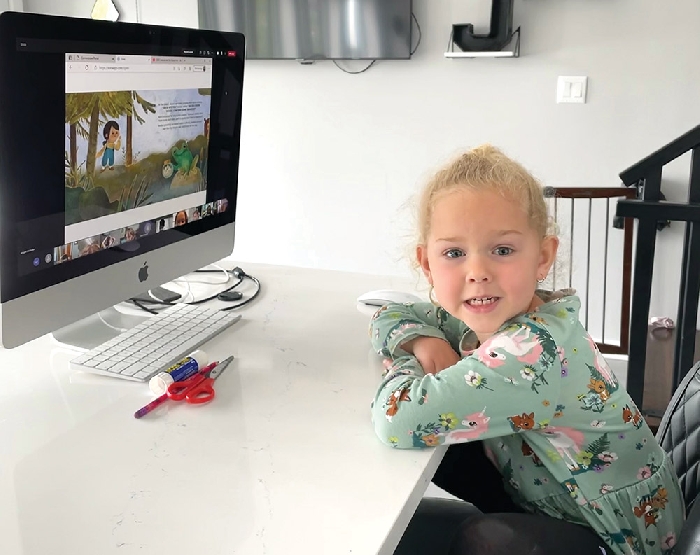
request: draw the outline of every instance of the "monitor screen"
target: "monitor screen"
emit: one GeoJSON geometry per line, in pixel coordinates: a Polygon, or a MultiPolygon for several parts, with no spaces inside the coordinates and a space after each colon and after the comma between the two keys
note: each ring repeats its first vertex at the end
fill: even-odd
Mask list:
{"type": "Polygon", "coordinates": [[[0,301],[5,302],[234,222],[236,207],[244,42],[240,34],[79,20],[36,15],[4,13],[0,25],[0,141],[4,152],[0,159],[0,301]]]}
{"type": "Polygon", "coordinates": [[[228,210],[227,198],[210,199],[207,195],[209,128],[211,116],[212,57],[128,55],[77,52],[65,54],[65,218],[64,243],[55,247],[53,253],[34,252],[31,266],[24,263],[20,269],[28,272],[45,268],[45,261],[51,258],[54,264],[64,263],[156,233],[160,233],[228,210]]]}

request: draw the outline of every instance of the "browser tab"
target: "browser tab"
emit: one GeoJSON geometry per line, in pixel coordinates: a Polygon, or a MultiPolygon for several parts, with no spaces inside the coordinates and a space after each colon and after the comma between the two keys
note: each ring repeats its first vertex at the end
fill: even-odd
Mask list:
{"type": "Polygon", "coordinates": [[[77,61],[82,62],[92,62],[115,63],[116,55],[104,54],[96,54],[74,53],[69,53],[65,55],[67,62],[77,61]]]}
{"type": "Polygon", "coordinates": [[[192,63],[192,59],[183,57],[161,56],[151,56],[151,63],[162,63],[171,64],[175,63],[177,64],[188,63],[192,63]]]}

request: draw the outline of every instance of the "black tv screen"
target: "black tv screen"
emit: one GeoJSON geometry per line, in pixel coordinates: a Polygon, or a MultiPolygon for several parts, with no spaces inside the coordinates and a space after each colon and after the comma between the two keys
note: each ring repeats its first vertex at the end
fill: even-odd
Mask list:
{"type": "Polygon", "coordinates": [[[235,31],[243,33],[246,38],[246,58],[251,59],[282,59],[305,60],[342,59],[409,59],[411,50],[411,0],[198,0],[200,28],[222,31],[235,31]]]}

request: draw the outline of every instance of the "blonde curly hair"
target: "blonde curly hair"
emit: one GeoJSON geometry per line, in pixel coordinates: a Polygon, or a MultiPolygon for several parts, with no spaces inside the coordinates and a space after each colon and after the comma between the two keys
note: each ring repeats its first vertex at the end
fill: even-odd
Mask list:
{"type": "Polygon", "coordinates": [[[418,245],[425,245],[429,234],[432,214],[435,204],[442,196],[455,191],[479,191],[486,190],[496,192],[521,205],[525,209],[532,227],[542,238],[554,232],[544,198],[543,188],[536,178],[521,165],[507,156],[500,150],[492,145],[484,144],[462,154],[444,166],[428,181],[419,198],[418,207],[418,245]]]}

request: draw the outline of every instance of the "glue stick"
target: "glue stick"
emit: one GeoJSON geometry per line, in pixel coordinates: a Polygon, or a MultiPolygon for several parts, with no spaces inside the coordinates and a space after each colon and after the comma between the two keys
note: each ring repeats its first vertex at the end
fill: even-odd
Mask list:
{"type": "Polygon", "coordinates": [[[184,380],[196,373],[208,363],[208,357],[205,352],[198,350],[179,361],[164,371],[152,377],[149,383],[149,388],[154,394],[159,395],[165,394],[170,384],[175,382],[184,380]]]}

